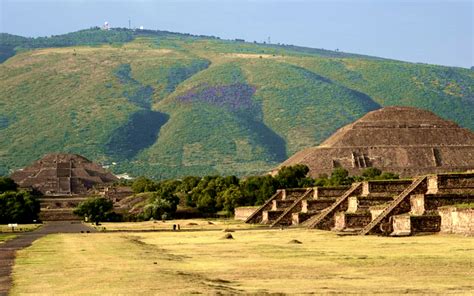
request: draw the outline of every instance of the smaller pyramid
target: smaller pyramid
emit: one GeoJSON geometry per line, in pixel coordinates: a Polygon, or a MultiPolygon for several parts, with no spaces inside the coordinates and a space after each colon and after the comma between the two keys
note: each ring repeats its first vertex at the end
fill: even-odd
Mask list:
{"type": "Polygon", "coordinates": [[[90,189],[97,185],[105,184],[114,182],[118,180],[116,176],[106,170],[99,165],[94,163],[82,156],[75,154],[66,154],[59,153],[55,154],[49,154],[45,156],[31,165],[15,172],[10,176],[21,188],[31,188],[39,191],[45,195],[80,195],[87,194],[90,189]]]}
{"type": "Polygon", "coordinates": [[[353,175],[360,175],[363,170],[370,167],[375,167],[385,172],[393,172],[405,177],[436,173],[461,172],[474,169],[474,133],[468,129],[462,128],[453,122],[441,118],[429,111],[411,107],[400,107],[392,106],[370,112],[358,120],[341,128],[319,146],[308,148],[297,153],[284,162],[271,173],[276,173],[280,167],[298,164],[306,164],[310,170],[309,174],[314,177],[324,174],[330,175],[335,168],[342,167],[346,169],[353,175]]]}

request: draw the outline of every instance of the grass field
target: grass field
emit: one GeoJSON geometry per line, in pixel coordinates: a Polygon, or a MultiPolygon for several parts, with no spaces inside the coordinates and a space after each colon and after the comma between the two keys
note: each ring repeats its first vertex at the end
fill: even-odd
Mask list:
{"type": "Polygon", "coordinates": [[[247,224],[231,219],[226,220],[222,219],[186,219],[182,220],[175,220],[163,222],[161,221],[131,222],[123,222],[103,223],[99,226],[95,226],[96,229],[100,231],[104,230],[109,231],[114,231],[121,230],[132,231],[165,230],[172,230],[174,225],[180,225],[180,230],[213,230],[236,229],[257,228],[260,226],[256,224],[247,224]]]}
{"type": "Polygon", "coordinates": [[[42,225],[43,224],[18,224],[18,227],[15,227],[14,231],[12,231],[12,228],[7,225],[3,224],[4,225],[0,225],[0,233],[4,233],[21,232],[31,231],[36,229],[42,225]]]}
{"type": "Polygon", "coordinates": [[[11,295],[34,294],[72,294],[92,295],[115,294],[159,294],[166,295],[202,293],[206,294],[271,293],[321,294],[325,293],[386,294],[470,294],[474,288],[472,277],[474,238],[450,235],[440,235],[397,238],[348,236],[342,237],[330,232],[301,229],[286,230],[239,230],[232,233],[234,239],[222,239],[224,232],[212,231],[186,232],[62,234],[46,236],[37,241],[29,248],[19,251],[14,268],[14,286],[11,295]],[[300,240],[301,244],[289,243],[293,239],[300,240]]]}

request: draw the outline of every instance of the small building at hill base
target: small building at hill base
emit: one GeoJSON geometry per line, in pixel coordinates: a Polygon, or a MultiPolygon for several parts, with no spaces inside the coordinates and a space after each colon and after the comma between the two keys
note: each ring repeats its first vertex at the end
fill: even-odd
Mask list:
{"type": "Polygon", "coordinates": [[[26,167],[13,173],[11,177],[21,188],[30,188],[39,191],[44,195],[53,196],[59,196],[82,195],[86,194],[95,186],[100,186],[118,181],[117,177],[97,164],[92,162],[84,157],[76,154],[71,154],[58,153],[54,154],[48,154],[41,159],[26,167]]]}
{"type": "Polygon", "coordinates": [[[353,175],[360,175],[363,170],[370,167],[375,167],[385,172],[393,172],[405,177],[436,173],[461,172],[474,169],[474,133],[468,129],[460,127],[453,122],[445,120],[428,111],[411,107],[386,107],[368,113],[357,121],[341,128],[319,146],[308,148],[297,153],[284,162],[271,173],[276,174],[281,167],[299,164],[305,164],[310,168],[309,175],[313,177],[317,177],[322,174],[330,174],[335,168],[342,167],[346,169],[353,175]]]}

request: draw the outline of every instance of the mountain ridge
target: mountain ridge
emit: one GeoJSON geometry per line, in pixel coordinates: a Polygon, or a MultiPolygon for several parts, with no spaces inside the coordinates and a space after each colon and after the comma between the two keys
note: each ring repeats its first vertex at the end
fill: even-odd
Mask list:
{"type": "MultiPolygon", "coordinates": [[[[197,174],[258,174],[269,170],[297,151],[319,144],[339,128],[358,119],[368,112],[385,106],[402,105],[424,108],[472,130],[474,126],[474,73],[468,69],[412,63],[319,50],[309,54],[275,46],[224,40],[215,38],[153,31],[138,32],[130,41],[130,31],[105,31],[97,29],[81,31],[66,38],[56,37],[53,43],[65,46],[37,48],[14,47],[15,54],[0,64],[0,86],[3,91],[0,95],[0,174],[19,168],[51,151],[73,152],[110,166],[115,172],[164,178],[197,174]]],[[[37,46],[51,46],[43,38],[37,46]]]]}

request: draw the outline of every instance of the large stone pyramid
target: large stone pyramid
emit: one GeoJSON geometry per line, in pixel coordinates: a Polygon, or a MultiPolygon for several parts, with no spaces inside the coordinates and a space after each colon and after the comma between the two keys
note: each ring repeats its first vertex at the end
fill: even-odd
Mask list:
{"type": "Polygon", "coordinates": [[[404,177],[425,174],[474,170],[474,133],[450,121],[445,120],[428,111],[410,107],[386,107],[369,113],[360,119],[340,129],[319,146],[306,149],[297,153],[284,162],[280,166],[288,166],[298,164],[306,164],[310,169],[310,176],[315,177],[321,174],[330,174],[336,167],[343,167],[353,174],[359,174],[368,167],[375,167],[385,171],[395,172],[404,177]]]}
{"type": "Polygon", "coordinates": [[[46,195],[77,195],[86,194],[93,186],[103,184],[110,183],[118,180],[118,178],[98,165],[79,155],[75,154],[49,154],[31,165],[21,170],[14,172],[10,177],[23,188],[33,188],[41,192],[46,195]]]}

